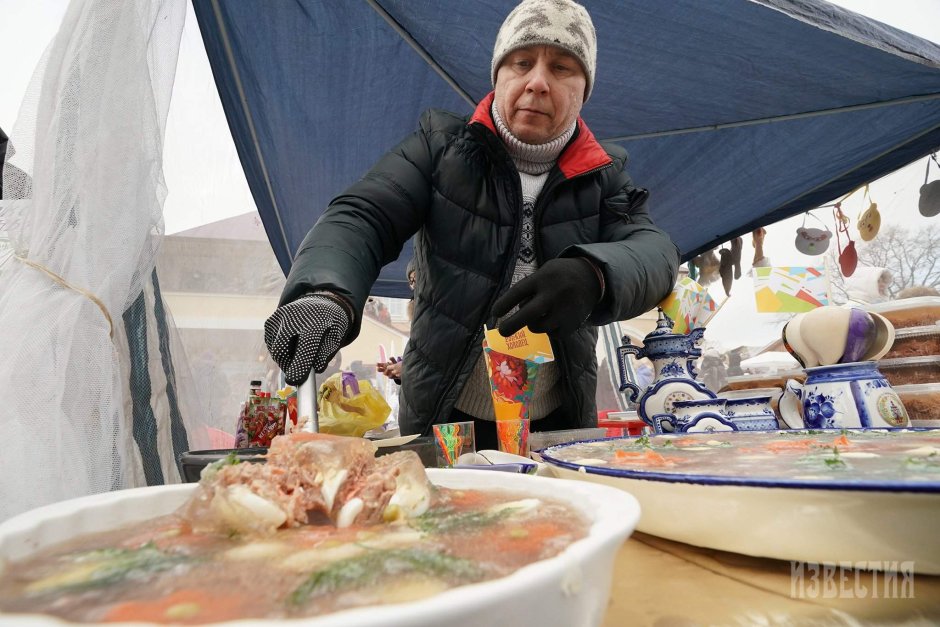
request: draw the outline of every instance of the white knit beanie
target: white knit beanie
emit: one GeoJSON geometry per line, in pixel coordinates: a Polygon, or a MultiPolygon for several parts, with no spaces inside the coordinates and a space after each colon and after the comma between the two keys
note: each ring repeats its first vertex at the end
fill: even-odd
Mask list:
{"type": "Polygon", "coordinates": [[[569,0],[524,0],[507,16],[498,33],[494,47],[491,69],[491,79],[495,87],[497,69],[505,57],[517,49],[534,45],[552,45],[562,48],[579,60],[586,74],[586,85],[584,101],[588,100],[593,87],[596,65],[596,33],[590,16],[584,7],[569,0]]]}

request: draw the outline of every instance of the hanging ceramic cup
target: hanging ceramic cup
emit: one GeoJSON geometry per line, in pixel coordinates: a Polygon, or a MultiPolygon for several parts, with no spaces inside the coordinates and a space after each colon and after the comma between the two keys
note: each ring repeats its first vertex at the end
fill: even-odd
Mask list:
{"type": "Polygon", "coordinates": [[[940,213],[940,180],[936,180],[925,184],[919,190],[920,193],[918,205],[919,212],[925,217],[932,217],[940,213]]]}
{"type": "Polygon", "coordinates": [[[797,229],[795,242],[795,246],[800,253],[813,256],[822,254],[828,249],[830,240],[832,235],[828,228],[824,229],[801,227],[797,229]]]}
{"type": "Polygon", "coordinates": [[[838,259],[841,272],[845,278],[853,275],[857,267],[858,261],[858,257],[854,241],[849,240],[849,241],[845,248],[841,250],[838,259]]]}
{"type": "Polygon", "coordinates": [[[838,258],[841,274],[845,277],[851,276],[857,268],[858,258],[855,244],[852,240],[848,228],[849,220],[841,210],[841,202],[836,203],[833,211],[836,223],[836,237],[839,254],[838,258]],[[847,240],[847,244],[844,249],[841,244],[841,240],[840,233],[844,233],[847,240]]]}
{"type": "Polygon", "coordinates": [[[871,241],[879,233],[881,222],[881,217],[876,203],[872,202],[867,210],[861,214],[857,223],[860,238],[864,241],[871,241]]]}

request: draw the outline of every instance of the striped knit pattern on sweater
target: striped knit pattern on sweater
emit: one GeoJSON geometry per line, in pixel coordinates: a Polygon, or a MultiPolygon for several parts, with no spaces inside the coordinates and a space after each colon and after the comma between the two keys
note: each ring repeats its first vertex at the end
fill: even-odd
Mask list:
{"type": "MultiPolygon", "coordinates": [[[[535,145],[524,143],[514,136],[501,118],[494,103],[490,110],[496,128],[519,173],[522,192],[522,220],[519,251],[513,270],[512,285],[533,272],[538,268],[535,247],[535,205],[551,170],[560,154],[574,133],[576,126],[576,121],[560,135],[547,143],[535,145]]],[[[457,409],[477,418],[495,420],[495,416],[484,355],[480,357],[456,403],[457,409]]],[[[559,384],[560,377],[558,367],[553,361],[540,366],[538,377],[535,383],[529,411],[530,420],[538,420],[557,408],[562,403],[562,391],[559,384]]]]}

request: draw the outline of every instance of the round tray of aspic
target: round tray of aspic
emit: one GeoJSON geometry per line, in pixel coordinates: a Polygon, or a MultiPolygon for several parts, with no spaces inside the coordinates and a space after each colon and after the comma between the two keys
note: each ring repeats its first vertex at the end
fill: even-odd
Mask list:
{"type": "Polygon", "coordinates": [[[661,435],[576,442],[546,448],[539,453],[557,476],[615,486],[633,494],[643,507],[637,530],[688,544],[756,556],[823,564],[839,564],[874,570],[908,570],[928,574],[940,574],[940,544],[937,540],[940,509],[940,429],[851,429],[847,430],[798,430],[661,435]]]}

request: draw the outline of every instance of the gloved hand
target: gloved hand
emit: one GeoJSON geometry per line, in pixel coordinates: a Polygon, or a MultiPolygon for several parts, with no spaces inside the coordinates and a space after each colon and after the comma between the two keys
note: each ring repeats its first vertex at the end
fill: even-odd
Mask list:
{"type": "Polygon", "coordinates": [[[601,279],[590,261],[584,257],[550,259],[534,272],[516,283],[494,303],[492,314],[498,317],[504,316],[518,304],[519,310],[499,324],[499,331],[505,338],[527,325],[532,332],[567,335],[579,328],[589,316],[603,295],[601,279]]]}
{"type": "Polygon", "coordinates": [[[344,307],[330,298],[318,295],[306,296],[278,308],[265,322],[265,342],[272,357],[284,372],[289,385],[298,386],[306,380],[312,368],[322,373],[341,347],[341,342],[348,329],[349,317],[344,307]]]}

